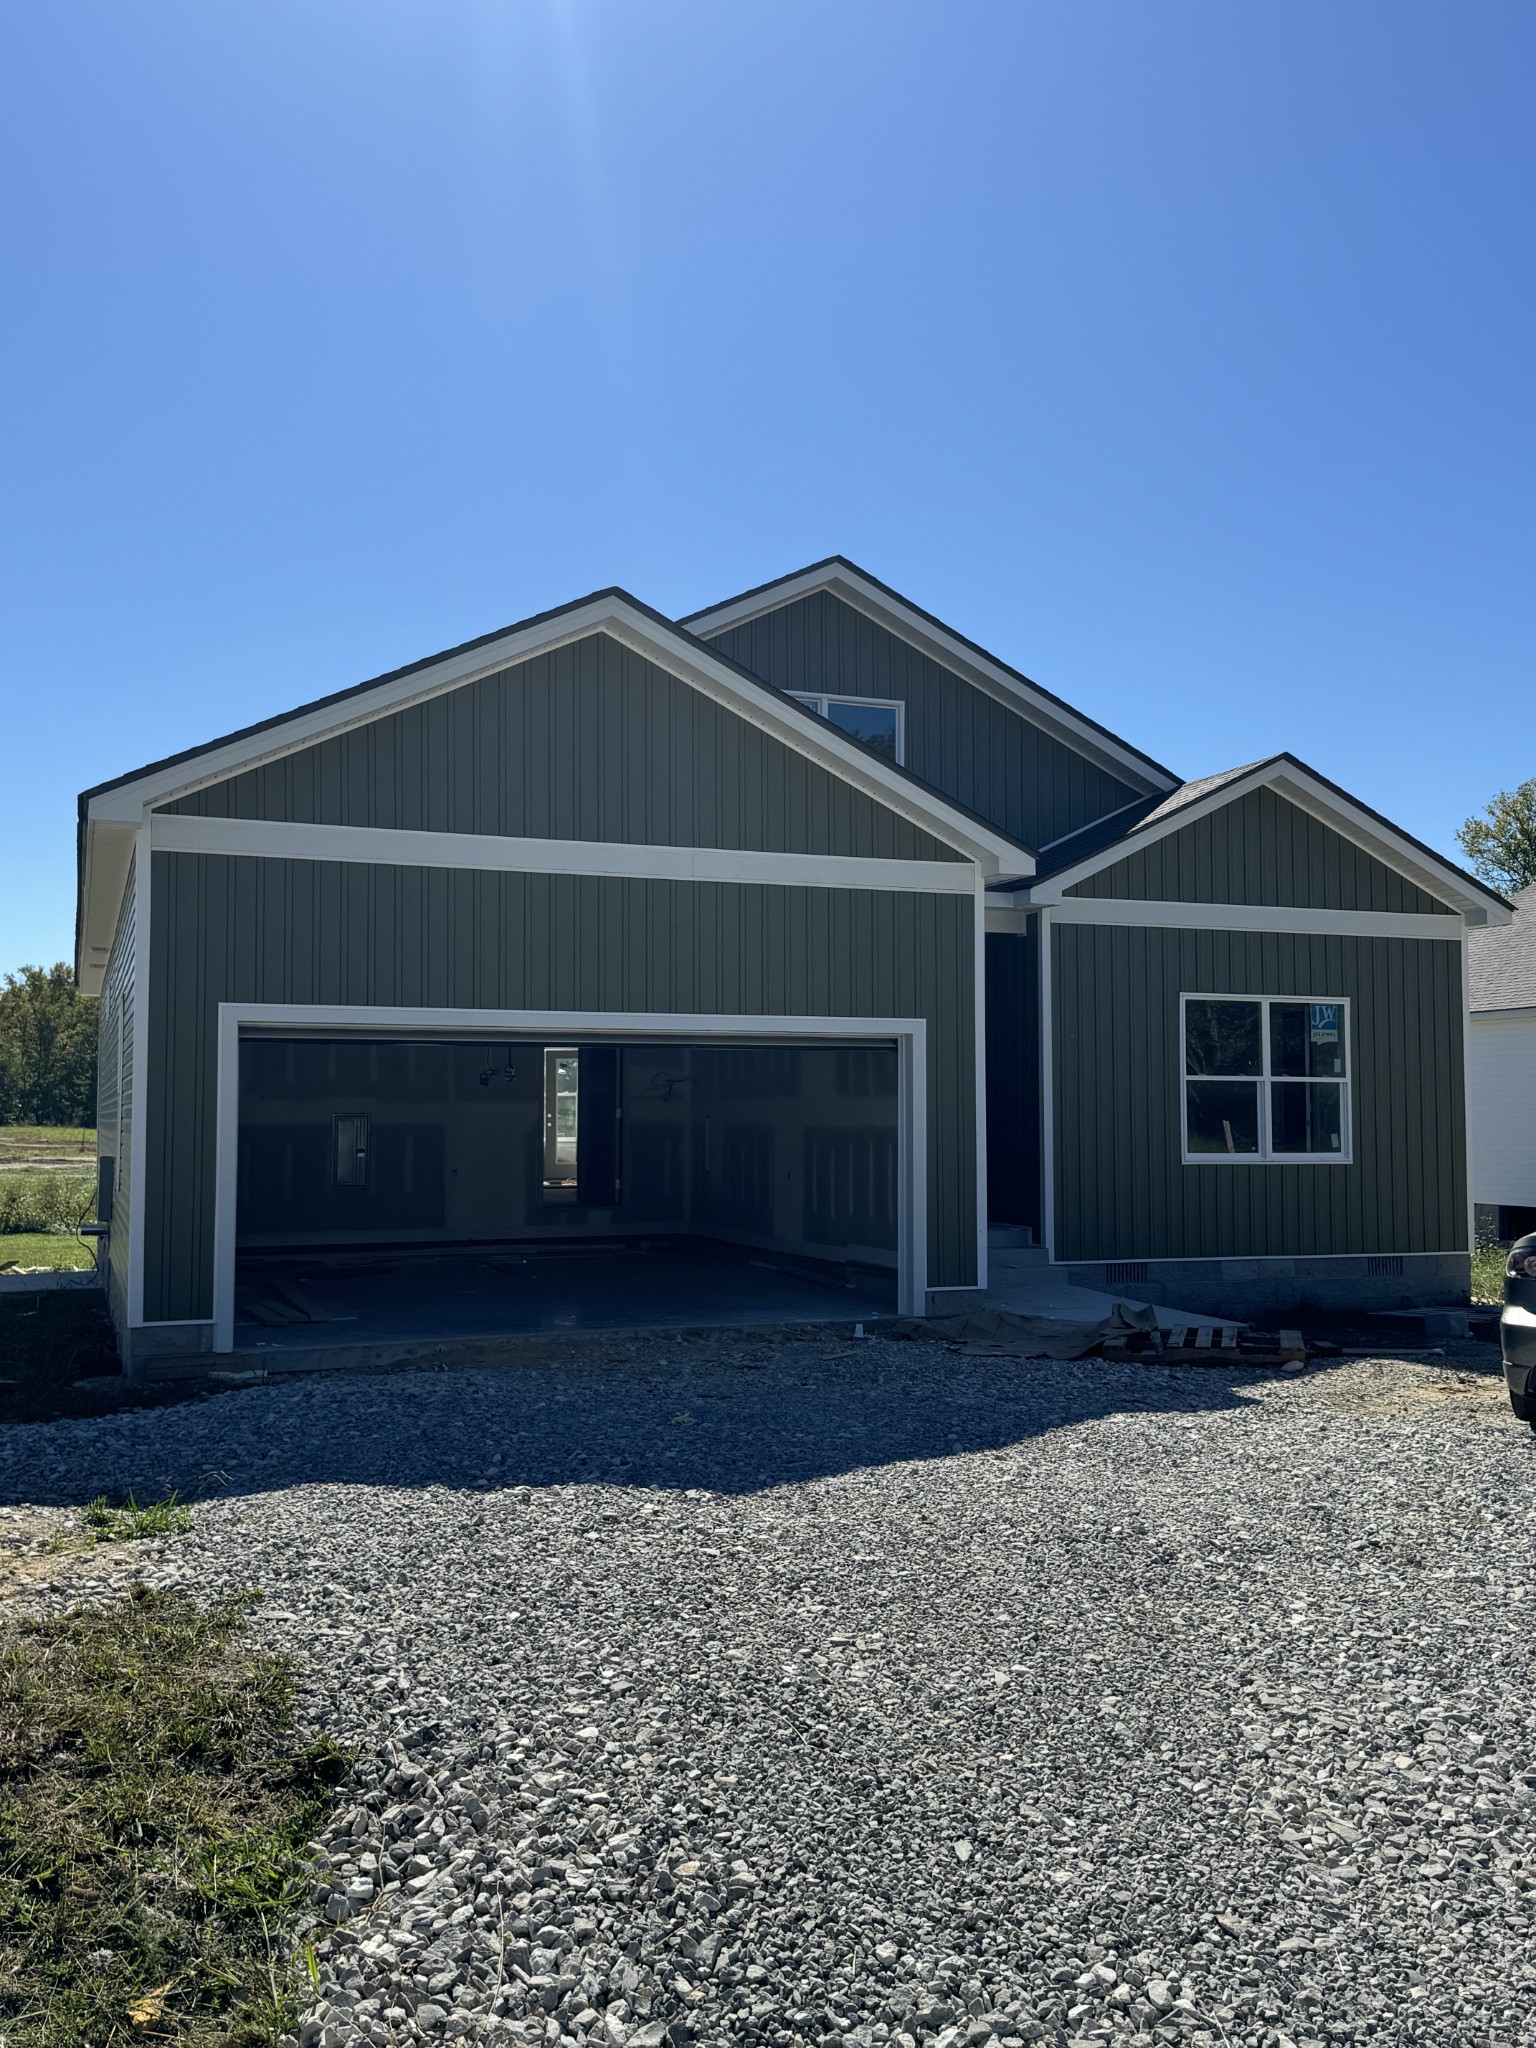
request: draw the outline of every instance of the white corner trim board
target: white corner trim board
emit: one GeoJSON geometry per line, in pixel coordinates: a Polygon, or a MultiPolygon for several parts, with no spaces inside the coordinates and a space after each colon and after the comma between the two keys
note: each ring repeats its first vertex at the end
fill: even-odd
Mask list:
{"type": "Polygon", "coordinates": [[[970,895],[977,885],[977,870],[970,861],[907,861],[872,857],[766,852],[635,843],[521,838],[445,832],[188,816],[153,813],[150,830],[154,851],[453,869],[756,883],[832,888],[858,888],[970,895]]]}
{"type": "Polygon", "coordinates": [[[126,1317],[129,1324],[143,1320],[149,1106],[148,1081],[151,1007],[152,887],[150,835],[146,824],[136,832],[129,885],[134,890],[134,955],[132,964],[134,1001],[131,1054],[132,1123],[129,1135],[128,1186],[128,1240],[126,1317]]]}
{"type": "Polygon", "coordinates": [[[568,1012],[226,1002],[218,1005],[213,1292],[214,1352],[233,1350],[237,1240],[240,1041],[242,1032],[286,1031],[339,1036],[429,1032],[481,1041],[499,1036],[664,1039],[685,1043],[725,1038],[739,1044],[791,1040],[804,1044],[892,1040],[898,1051],[898,1300],[902,1314],[920,1316],[926,1312],[928,1207],[927,1178],[926,1019],[911,1018],[568,1012]]]}
{"type": "Polygon", "coordinates": [[[1131,898],[1069,898],[1048,906],[1054,924],[1244,931],[1312,935],[1389,937],[1461,944],[1465,931],[1460,918],[1452,915],[1302,908],[1293,906],[1250,906],[1220,903],[1164,902],[1131,898]]]}
{"type": "Polygon", "coordinates": [[[975,1140],[976,1166],[976,1286],[985,1291],[989,1282],[987,1086],[986,892],[983,878],[975,870],[975,915],[973,945],[974,994],[973,999],[975,1140]]]}

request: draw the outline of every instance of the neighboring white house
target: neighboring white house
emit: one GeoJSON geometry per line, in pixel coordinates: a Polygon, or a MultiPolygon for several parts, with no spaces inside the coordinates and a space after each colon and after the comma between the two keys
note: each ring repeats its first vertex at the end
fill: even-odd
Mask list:
{"type": "Polygon", "coordinates": [[[1469,1131],[1472,1188],[1480,1234],[1495,1230],[1502,1241],[1536,1228],[1536,884],[1511,895],[1517,916],[1507,925],[1477,928],[1468,934],[1471,1015],[1467,1067],[1470,1104],[1469,1131]]]}

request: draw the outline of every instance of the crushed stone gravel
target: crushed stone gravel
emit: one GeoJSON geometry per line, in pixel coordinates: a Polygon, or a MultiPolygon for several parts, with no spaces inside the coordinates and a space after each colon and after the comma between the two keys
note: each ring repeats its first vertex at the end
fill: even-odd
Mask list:
{"type": "MultiPolygon", "coordinates": [[[[199,1502],[189,1536],[134,1548],[145,1579],[195,1592],[259,1586],[258,1633],[306,1660],[308,1710],[360,1750],[354,1780],[315,1854],[319,1992],[299,2023],[298,2048],[425,2041],[969,2048],[993,2041],[1312,2048],[1335,2043],[1529,2042],[1536,2005],[1536,1447],[1486,1368],[1359,1360],[1302,1376],[962,1358],[931,1345],[815,1340],[768,1345],[652,1341],[551,1368],[282,1381],[191,1405],[0,1432],[0,1489],[28,1514],[118,1491],[174,1488],[199,1502]]],[[[97,1587],[86,1556],[30,1602],[75,1600],[97,1587]]]]}

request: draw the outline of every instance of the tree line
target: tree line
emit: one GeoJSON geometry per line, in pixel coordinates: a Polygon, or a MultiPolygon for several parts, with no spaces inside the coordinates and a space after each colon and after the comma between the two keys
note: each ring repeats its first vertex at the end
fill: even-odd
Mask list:
{"type": "Polygon", "coordinates": [[[69,964],[60,962],[49,968],[28,965],[6,975],[0,986],[0,1125],[35,1124],[93,1128],[96,1117],[98,1004],[80,993],[69,964]]]}

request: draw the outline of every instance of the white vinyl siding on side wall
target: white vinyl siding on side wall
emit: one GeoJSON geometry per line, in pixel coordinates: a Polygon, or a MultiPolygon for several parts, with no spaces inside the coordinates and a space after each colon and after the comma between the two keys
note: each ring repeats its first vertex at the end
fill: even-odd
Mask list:
{"type": "Polygon", "coordinates": [[[1473,1200],[1480,1206],[1536,1207],[1536,1009],[1497,1015],[1472,1013],[1468,1049],[1468,1090],[1470,1102],[1470,1160],[1473,1200]]]}

